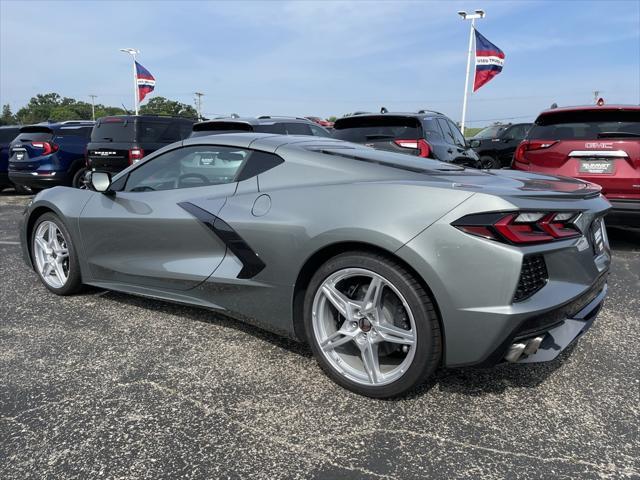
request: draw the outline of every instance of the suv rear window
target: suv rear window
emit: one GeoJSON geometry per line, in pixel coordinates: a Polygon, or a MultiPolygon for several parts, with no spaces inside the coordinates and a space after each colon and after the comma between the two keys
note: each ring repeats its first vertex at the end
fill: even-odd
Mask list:
{"type": "Polygon", "coordinates": [[[130,142],[153,143],[170,143],[181,140],[189,136],[192,126],[189,122],[179,121],[159,121],[144,119],[110,118],[106,118],[99,121],[93,129],[91,136],[91,142],[101,142],[105,140],[113,142],[132,143],[130,142]]]}
{"type": "Polygon", "coordinates": [[[61,127],[57,129],[55,133],[56,137],[61,137],[78,136],[88,138],[90,137],[93,127],[89,126],[68,126],[66,127],[61,127]]]}
{"type": "Polygon", "coordinates": [[[420,124],[418,119],[411,117],[390,116],[366,117],[362,118],[350,117],[338,120],[334,126],[334,138],[357,143],[365,143],[369,141],[391,139],[407,139],[411,140],[421,138],[420,131],[420,124]]]}
{"type": "Polygon", "coordinates": [[[19,142],[47,141],[50,141],[53,137],[53,133],[51,129],[47,127],[43,126],[29,126],[25,127],[22,127],[19,134],[12,143],[19,142]]]}
{"type": "Polygon", "coordinates": [[[628,111],[605,110],[600,111],[589,110],[585,111],[577,111],[550,113],[539,117],[526,138],[533,139],[566,140],[591,140],[601,138],[615,138],[640,137],[640,111],[628,111]]]}

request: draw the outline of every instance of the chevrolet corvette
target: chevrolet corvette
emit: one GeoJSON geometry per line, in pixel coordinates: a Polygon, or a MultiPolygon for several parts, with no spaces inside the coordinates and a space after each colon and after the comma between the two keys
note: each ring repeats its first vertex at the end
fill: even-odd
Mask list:
{"type": "Polygon", "coordinates": [[[216,310],[278,334],[308,342],[321,368],[336,383],[360,394],[378,398],[399,396],[421,384],[439,367],[551,361],[591,326],[606,296],[610,253],[603,218],[610,206],[596,185],[580,180],[506,170],[482,171],[326,138],[240,133],[192,138],[165,147],[114,176],[96,170],[89,175],[90,189],[58,187],[40,192],[27,207],[20,227],[24,258],[48,290],[62,296],[77,293],[86,285],[216,310]]]}

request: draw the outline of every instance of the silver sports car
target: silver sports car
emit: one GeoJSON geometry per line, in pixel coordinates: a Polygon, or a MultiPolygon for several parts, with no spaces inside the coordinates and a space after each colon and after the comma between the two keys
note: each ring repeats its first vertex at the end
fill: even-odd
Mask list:
{"type": "Polygon", "coordinates": [[[576,180],[509,171],[480,171],[325,138],[239,133],[189,139],[163,148],[115,176],[93,171],[90,190],[58,187],[39,193],[25,211],[21,233],[24,256],[50,291],[63,295],[77,293],[83,284],[218,310],[277,333],[308,342],[323,371],[338,384],[371,397],[398,396],[422,382],[440,366],[488,365],[503,362],[537,362],[551,360],[591,326],[605,298],[610,255],[603,218],[610,206],[595,185],[576,180]]]}

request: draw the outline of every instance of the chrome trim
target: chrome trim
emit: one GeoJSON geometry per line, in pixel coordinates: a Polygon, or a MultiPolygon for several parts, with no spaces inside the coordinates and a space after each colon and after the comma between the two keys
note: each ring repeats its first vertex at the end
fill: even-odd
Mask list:
{"type": "Polygon", "coordinates": [[[600,157],[627,158],[628,154],[624,151],[620,150],[605,150],[607,151],[600,150],[584,151],[586,150],[571,151],[568,156],[573,157],[600,157]]]}

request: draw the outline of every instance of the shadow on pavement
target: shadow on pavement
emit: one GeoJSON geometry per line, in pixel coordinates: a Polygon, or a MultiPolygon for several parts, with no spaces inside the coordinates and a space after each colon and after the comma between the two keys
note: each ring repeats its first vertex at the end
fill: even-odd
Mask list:
{"type": "Polygon", "coordinates": [[[613,250],[629,251],[640,250],[640,228],[631,228],[607,227],[607,234],[609,238],[610,245],[613,250]]]}

